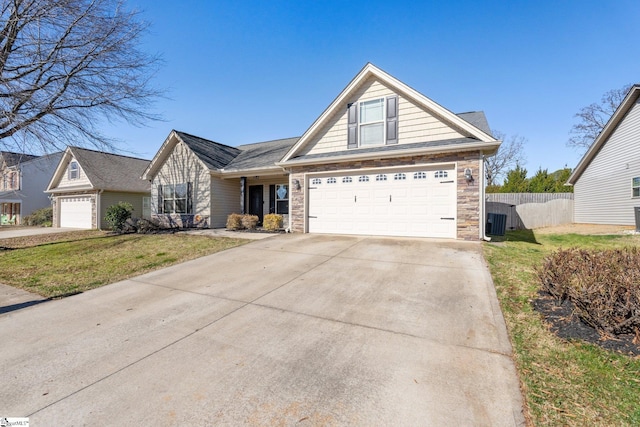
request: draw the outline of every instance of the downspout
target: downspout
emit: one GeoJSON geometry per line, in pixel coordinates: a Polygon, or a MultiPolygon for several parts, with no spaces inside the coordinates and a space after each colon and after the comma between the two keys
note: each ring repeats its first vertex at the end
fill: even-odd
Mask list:
{"type": "Polygon", "coordinates": [[[102,194],[104,190],[102,189],[97,192],[96,197],[96,221],[97,229],[101,231],[101,209],[100,211],[101,205],[101,194],[102,194]]]}
{"type": "Polygon", "coordinates": [[[481,183],[480,194],[482,199],[480,205],[480,228],[481,232],[482,240],[489,242],[492,239],[485,234],[486,228],[485,214],[486,210],[486,198],[485,193],[486,185],[485,162],[485,158],[484,154],[481,154],[480,159],[481,169],[480,167],[481,172],[480,183],[481,183]]]}
{"type": "Polygon", "coordinates": [[[288,173],[289,181],[289,196],[288,217],[288,225],[287,230],[286,228],[287,233],[291,233],[292,227],[292,205],[293,205],[291,196],[292,192],[291,190],[294,189],[293,181],[292,178],[291,171],[286,169],[284,170],[288,173]]]}

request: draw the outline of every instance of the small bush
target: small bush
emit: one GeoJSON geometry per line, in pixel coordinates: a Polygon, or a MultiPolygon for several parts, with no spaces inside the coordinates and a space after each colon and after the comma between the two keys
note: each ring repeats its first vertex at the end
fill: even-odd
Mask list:
{"type": "Polygon", "coordinates": [[[250,230],[254,230],[257,226],[258,220],[259,222],[259,217],[255,215],[250,215],[246,214],[248,215],[243,215],[242,218],[241,222],[243,227],[250,230]]]}
{"type": "Polygon", "coordinates": [[[105,219],[110,226],[113,231],[118,232],[124,232],[127,227],[127,220],[131,218],[133,210],[133,206],[129,203],[125,202],[119,202],[115,205],[112,205],[107,208],[105,216],[105,219]]]}
{"type": "Polygon", "coordinates": [[[238,230],[243,228],[242,223],[242,215],[240,214],[233,213],[228,216],[226,224],[226,228],[230,230],[238,230]]]}
{"type": "Polygon", "coordinates": [[[52,207],[46,207],[34,211],[29,215],[24,217],[23,220],[24,224],[30,226],[46,226],[48,227],[52,225],[53,217],[53,211],[52,207]]]}
{"type": "Polygon", "coordinates": [[[576,314],[585,322],[600,331],[614,334],[633,333],[640,340],[640,253],[636,247],[622,249],[594,251],[579,249],[560,250],[546,257],[537,273],[545,290],[561,301],[568,299],[574,304],[576,314]]]}
{"type": "Polygon", "coordinates": [[[274,231],[283,228],[283,216],[278,214],[268,214],[264,216],[263,226],[265,230],[274,231]]]}

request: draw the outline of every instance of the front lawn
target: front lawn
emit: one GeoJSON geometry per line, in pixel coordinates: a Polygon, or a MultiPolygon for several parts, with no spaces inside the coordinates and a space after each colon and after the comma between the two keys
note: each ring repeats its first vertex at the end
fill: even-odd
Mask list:
{"type": "Polygon", "coordinates": [[[640,245],[640,237],[627,235],[587,236],[574,234],[560,235],[537,235],[530,231],[508,232],[504,242],[484,244],[484,254],[489,264],[514,349],[514,358],[519,372],[527,407],[527,415],[534,426],[601,426],[640,425],[640,358],[605,350],[599,346],[578,340],[567,341],[559,338],[550,331],[542,315],[533,309],[533,301],[537,298],[540,287],[534,268],[541,263],[544,256],[559,248],[578,247],[588,249],[616,248],[640,245]]]}
{"type": "Polygon", "coordinates": [[[161,268],[244,244],[248,240],[227,238],[218,238],[180,233],[172,234],[138,234],[116,235],[99,231],[84,231],[10,239],[0,239],[0,282],[5,284],[37,293],[45,297],[60,297],[88,290],[161,268]]]}

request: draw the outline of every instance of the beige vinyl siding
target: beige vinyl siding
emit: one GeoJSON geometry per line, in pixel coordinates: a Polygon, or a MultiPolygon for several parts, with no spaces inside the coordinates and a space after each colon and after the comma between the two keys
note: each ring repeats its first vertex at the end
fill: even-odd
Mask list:
{"type": "Polygon", "coordinates": [[[81,164],[78,162],[79,168],[79,177],[73,180],[69,180],[69,164],[73,161],[77,161],[75,158],[72,158],[62,174],[60,181],[56,188],[74,187],[85,186],[90,186],[91,184],[84,171],[81,164]]]}
{"type": "MultiPolygon", "coordinates": [[[[462,135],[399,93],[398,120],[399,125],[398,134],[398,144],[406,144],[460,138],[462,135]]],[[[347,149],[347,111],[346,107],[341,109],[319,130],[314,138],[301,153],[302,155],[328,153],[347,149]]],[[[372,99],[394,95],[393,91],[375,79],[370,78],[355,92],[349,103],[363,100],[372,99]]]]}
{"type": "Polygon", "coordinates": [[[191,182],[193,183],[192,191],[194,215],[210,216],[210,200],[211,188],[210,175],[208,170],[197,157],[184,143],[180,142],[176,146],[163,165],[153,180],[151,194],[151,210],[152,214],[158,214],[158,185],[171,184],[177,184],[191,182]]]}
{"type": "Polygon", "coordinates": [[[148,197],[149,193],[136,193],[114,192],[109,192],[105,191],[100,196],[100,228],[105,229],[109,229],[109,224],[105,219],[107,208],[120,202],[130,203],[133,207],[134,211],[131,217],[138,218],[142,217],[142,201],[143,197],[148,197]]]}
{"type": "Polygon", "coordinates": [[[634,213],[634,206],[640,206],[640,198],[632,198],[632,177],[640,177],[640,160],[638,143],[640,139],[640,104],[636,103],[624,118],[577,181],[574,188],[575,207],[574,212],[574,222],[579,223],[612,224],[629,225],[635,224],[634,213]]]}
{"type": "Polygon", "coordinates": [[[211,177],[211,220],[210,227],[215,228],[225,227],[228,215],[232,213],[240,213],[240,179],[223,179],[216,177],[211,177]]]}

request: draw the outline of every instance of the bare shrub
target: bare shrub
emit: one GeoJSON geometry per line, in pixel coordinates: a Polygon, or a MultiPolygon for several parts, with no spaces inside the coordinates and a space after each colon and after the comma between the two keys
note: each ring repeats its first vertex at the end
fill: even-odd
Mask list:
{"type": "Polygon", "coordinates": [[[243,227],[250,230],[254,230],[257,226],[257,224],[259,220],[258,216],[254,215],[250,215],[246,214],[248,215],[243,215],[241,221],[243,227]]]}
{"type": "Polygon", "coordinates": [[[264,216],[263,227],[265,230],[274,231],[283,228],[283,216],[278,214],[268,214],[264,216]]]}
{"type": "Polygon", "coordinates": [[[234,213],[231,214],[227,216],[226,228],[229,230],[238,230],[243,228],[242,221],[242,219],[243,215],[234,213]]]}
{"type": "Polygon", "coordinates": [[[586,323],[603,332],[613,334],[633,333],[640,340],[640,253],[636,247],[624,248],[625,249],[590,251],[576,248],[558,251],[546,257],[537,272],[543,288],[559,300],[569,299],[574,305],[576,314],[586,323]]]}

